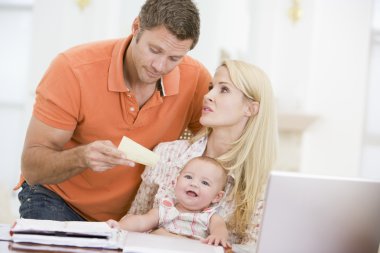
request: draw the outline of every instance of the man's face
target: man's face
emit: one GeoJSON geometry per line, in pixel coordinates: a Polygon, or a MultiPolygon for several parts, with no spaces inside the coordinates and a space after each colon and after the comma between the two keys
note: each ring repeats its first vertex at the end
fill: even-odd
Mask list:
{"type": "Polygon", "coordinates": [[[163,26],[159,26],[149,30],[141,31],[139,28],[134,31],[134,39],[131,43],[132,49],[132,59],[136,68],[137,76],[140,82],[148,84],[155,83],[162,76],[168,73],[178,65],[184,56],[190,49],[192,43],[192,39],[184,40],[179,40],[163,26]]]}

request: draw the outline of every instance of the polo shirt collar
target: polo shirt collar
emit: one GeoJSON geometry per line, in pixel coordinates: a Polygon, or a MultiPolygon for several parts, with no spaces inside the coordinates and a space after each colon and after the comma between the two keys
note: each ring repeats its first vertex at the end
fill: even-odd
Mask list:
{"type": "MultiPolygon", "coordinates": [[[[128,90],[126,86],[124,81],[123,70],[123,62],[124,54],[126,50],[132,39],[132,34],[126,38],[121,39],[117,41],[112,53],[109,71],[108,80],[108,90],[116,92],[127,92],[128,90]]],[[[179,90],[179,86],[180,76],[179,66],[176,66],[171,72],[161,78],[156,84],[162,86],[157,88],[160,90],[161,96],[169,96],[178,94],[179,90]]]]}

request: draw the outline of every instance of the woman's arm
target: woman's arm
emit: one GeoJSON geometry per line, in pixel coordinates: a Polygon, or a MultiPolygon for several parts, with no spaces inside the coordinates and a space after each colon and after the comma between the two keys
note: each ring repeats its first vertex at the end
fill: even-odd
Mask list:
{"type": "Polygon", "coordinates": [[[144,180],[144,178],[136,195],[134,200],[126,216],[131,214],[135,215],[138,214],[140,215],[146,213],[151,209],[153,208],[153,202],[159,186],[156,184],[151,180],[144,180]]]}
{"type": "MultiPolygon", "coordinates": [[[[157,179],[159,176],[160,168],[162,167],[161,160],[153,167],[147,166],[141,176],[142,180],[141,184],[129,210],[127,215],[132,214],[144,214],[153,208],[154,199],[157,192],[159,188],[159,185],[157,179]]],[[[153,151],[160,156],[160,144],[155,147],[153,151]]]]}
{"type": "Polygon", "coordinates": [[[161,198],[165,196],[167,188],[171,189],[173,187],[170,183],[172,178],[174,179],[176,175],[177,169],[172,163],[177,160],[178,154],[188,146],[187,142],[169,142],[167,143],[162,143],[155,147],[154,152],[160,156],[159,162],[153,167],[146,167],[141,177],[142,178],[142,182],[133,202],[128,214],[143,214],[147,212],[151,209],[157,207],[157,203],[161,198]]]}

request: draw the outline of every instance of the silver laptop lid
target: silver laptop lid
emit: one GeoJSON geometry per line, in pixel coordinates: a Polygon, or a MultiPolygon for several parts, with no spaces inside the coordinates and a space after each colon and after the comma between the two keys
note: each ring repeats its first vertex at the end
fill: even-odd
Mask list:
{"type": "Polygon", "coordinates": [[[273,172],[270,177],[266,195],[266,199],[261,231],[258,244],[257,253],[368,253],[377,253],[380,241],[380,181],[354,178],[342,178],[306,175],[297,173],[273,172]]]}

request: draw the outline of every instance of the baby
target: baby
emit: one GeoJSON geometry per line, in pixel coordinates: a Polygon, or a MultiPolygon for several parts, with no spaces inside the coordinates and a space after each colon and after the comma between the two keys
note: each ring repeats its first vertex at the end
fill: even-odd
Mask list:
{"type": "Polygon", "coordinates": [[[224,189],[227,179],[227,175],[225,170],[216,160],[203,156],[191,159],[184,167],[178,176],[176,181],[174,190],[175,196],[175,201],[167,198],[161,200],[159,207],[152,209],[144,215],[128,215],[124,217],[118,222],[114,220],[108,220],[107,222],[110,226],[137,232],[147,232],[155,228],[163,229],[173,234],[199,239],[205,243],[227,247],[232,247],[228,241],[228,233],[226,225],[222,217],[216,214],[216,208],[214,204],[218,203],[224,196],[224,189]]]}

